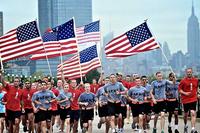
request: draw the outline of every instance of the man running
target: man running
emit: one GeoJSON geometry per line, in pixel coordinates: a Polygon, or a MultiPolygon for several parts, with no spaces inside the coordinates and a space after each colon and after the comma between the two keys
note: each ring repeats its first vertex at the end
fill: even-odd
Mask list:
{"type": "Polygon", "coordinates": [[[141,82],[140,77],[139,77],[135,78],[136,87],[135,85],[135,87],[131,87],[129,91],[128,92],[128,96],[130,101],[131,101],[130,105],[132,112],[133,120],[133,124],[132,128],[135,129],[136,127],[136,122],[140,123],[139,124],[139,130],[138,128],[139,133],[141,133],[143,128],[143,118],[144,110],[145,106],[144,108],[145,92],[145,88],[141,86],[141,82]]]}
{"type": "Polygon", "coordinates": [[[122,83],[118,82],[117,81],[116,76],[113,74],[111,74],[110,77],[110,83],[109,83],[104,86],[105,94],[107,95],[108,99],[108,112],[110,124],[113,133],[117,133],[117,130],[115,125],[115,121],[119,115],[119,111],[118,109],[120,106],[120,98],[121,94],[125,92],[125,88],[122,83]]]}
{"type": "Polygon", "coordinates": [[[22,93],[23,93],[21,89],[19,88],[20,80],[17,76],[16,78],[15,76],[13,85],[8,84],[3,78],[1,72],[0,74],[0,79],[2,79],[2,82],[4,87],[7,92],[6,97],[6,102],[7,102],[6,106],[7,118],[9,122],[9,133],[19,133],[19,128],[21,113],[21,109],[22,93]]]}
{"type": "Polygon", "coordinates": [[[27,130],[27,119],[29,123],[28,126],[29,124],[29,131],[28,129],[29,133],[34,133],[34,126],[33,115],[34,117],[32,103],[31,98],[32,100],[32,96],[36,91],[36,90],[31,88],[31,84],[30,81],[26,81],[25,84],[25,88],[23,89],[22,100],[23,104],[22,109],[23,116],[22,114],[22,123],[24,127],[24,132],[28,131],[27,130]]]}
{"type": "Polygon", "coordinates": [[[185,123],[184,129],[184,133],[188,133],[187,119],[190,111],[191,115],[191,124],[192,130],[191,128],[191,133],[198,133],[196,129],[195,130],[196,118],[196,107],[197,101],[198,85],[198,79],[194,77],[193,77],[192,73],[193,74],[192,68],[187,68],[186,71],[186,77],[183,79],[181,81],[179,85],[179,92],[181,95],[181,100],[183,104],[184,110],[184,125],[185,123]]]}
{"type": "Polygon", "coordinates": [[[165,80],[163,80],[162,74],[161,72],[157,72],[156,75],[156,80],[154,80],[151,84],[151,88],[152,88],[150,93],[152,98],[152,100],[154,104],[154,114],[155,112],[154,124],[153,133],[156,133],[157,131],[157,121],[160,113],[161,132],[162,133],[164,133],[165,118],[166,106],[166,101],[165,103],[166,97],[166,93],[165,88],[166,90],[167,81],[165,80]]]}
{"type": "Polygon", "coordinates": [[[67,131],[65,132],[70,133],[70,118],[71,106],[70,108],[71,104],[72,99],[73,101],[72,97],[72,93],[70,92],[69,91],[69,85],[70,84],[66,83],[64,85],[64,91],[59,94],[57,98],[58,104],[59,102],[60,110],[60,118],[62,122],[61,123],[61,132],[63,132],[64,128],[65,121],[67,126],[66,127],[67,131]]]}
{"type": "Polygon", "coordinates": [[[81,94],[78,100],[79,102],[79,104],[81,108],[81,118],[83,123],[83,127],[82,132],[85,133],[86,133],[86,130],[88,133],[92,133],[92,122],[94,118],[94,108],[96,105],[96,101],[97,101],[96,97],[94,93],[90,92],[90,85],[89,83],[85,83],[85,92],[81,94]]]}
{"type": "Polygon", "coordinates": [[[40,117],[38,121],[41,122],[41,131],[42,133],[46,133],[47,131],[51,133],[53,131],[51,130],[47,130],[47,124],[51,122],[51,104],[55,99],[56,98],[52,91],[48,90],[47,83],[44,81],[41,82],[42,87],[41,91],[37,92],[35,96],[33,98],[32,96],[32,101],[35,103],[40,105],[39,109],[38,114],[40,114],[40,117]]]}
{"type": "Polygon", "coordinates": [[[178,87],[179,83],[177,81],[176,83],[176,78],[174,74],[175,73],[170,73],[169,75],[169,79],[170,83],[167,84],[166,92],[167,108],[168,113],[169,111],[168,120],[169,123],[168,128],[168,132],[171,133],[172,133],[172,126],[171,122],[172,120],[172,116],[174,113],[175,121],[175,133],[179,133],[178,128],[178,96],[179,98],[178,91],[178,87]]]}
{"type": "Polygon", "coordinates": [[[4,97],[6,93],[7,92],[3,91],[3,85],[4,84],[0,83],[0,133],[3,133],[4,129],[5,121],[5,110],[6,112],[5,106],[6,102],[4,101],[4,97]]]}

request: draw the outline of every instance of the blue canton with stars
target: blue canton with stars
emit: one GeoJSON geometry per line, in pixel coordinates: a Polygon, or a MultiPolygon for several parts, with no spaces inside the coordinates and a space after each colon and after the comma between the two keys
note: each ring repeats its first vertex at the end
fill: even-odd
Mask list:
{"type": "Polygon", "coordinates": [[[57,41],[57,33],[55,32],[45,32],[43,36],[42,37],[43,41],[46,42],[53,41],[57,41]]]}
{"type": "Polygon", "coordinates": [[[74,28],[74,21],[72,18],[71,20],[61,25],[60,25],[57,27],[51,30],[58,32],[57,33],[57,39],[59,40],[63,40],[71,38],[74,38],[75,37],[74,28]]]}
{"type": "Polygon", "coordinates": [[[95,58],[98,57],[96,45],[95,45],[93,46],[92,46],[88,48],[87,48],[80,52],[80,63],[84,63],[90,61],[95,58]]]}
{"type": "Polygon", "coordinates": [[[37,26],[36,21],[32,21],[34,22],[30,22],[18,27],[16,30],[17,32],[16,31],[18,41],[19,43],[24,42],[26,41],[40,36],[37,26]]]}
{"type": "Polygon", "coordinates": [[[146,22],[140,25],[125,33],[127,35],[128,39],[132,46],[132,47],[137,45],[138,44],[139,44],[152,37],[152,35],[148,27],[146,22]]]}
{"type": "Polygon", "coordinates": [[[84,33],[95,32],[99,32],[99,21],[94,21],[96,22],[93,22],[87,25],[85,25],[84,29],[84,33]]]}

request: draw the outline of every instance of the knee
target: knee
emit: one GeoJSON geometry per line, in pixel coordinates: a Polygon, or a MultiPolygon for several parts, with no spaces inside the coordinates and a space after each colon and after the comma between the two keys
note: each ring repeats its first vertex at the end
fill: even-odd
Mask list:
{"type": "Polygon", "coordinates": [[[92,121],[89,121],[88,123],[89,127],[92,127],[92,121]]]}
{"type": "Polygon", "coordinates": [[[20,120],[19,119],[15,119],[15,125],[18,126],[20,122],[20,120]]]}
{"type": "Polygon", "coordinates": [[[165,118],[165,113],[163,112],[162,111],[160,116],[163,118],[165,118]]]}
{"type": "Polygon", "coordinates": [[[66,120],[66,124],[69,125],[70,125],[70,120],[66,120]]]}
{"type": "Polygon", "coordinates": [[[142,120],[143,120],[144,116],[143,118],[143,115],[139,115],[139,119],[142,120]]]}
{"type": "Polygon", "coordinates": [[[191,115],[192,117],[196,116],[196,111],[192,110],[191,111],[191,115]]]}

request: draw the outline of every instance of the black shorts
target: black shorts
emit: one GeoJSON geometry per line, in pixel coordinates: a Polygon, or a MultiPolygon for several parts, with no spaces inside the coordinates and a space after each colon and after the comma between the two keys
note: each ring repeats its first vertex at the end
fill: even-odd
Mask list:
{"type": "Polygon", "coordinates": [[[21,115],[21,111],[15,111],[7,110],[6,114],[7,112],[7,119],[10,121],[14,122],[16,118],[20,119],[21,115]]]}
{"type": "Polygon", "coordinates": [[[5,118],[5,113],[0,113],[0,118],[5,118]]]}
{"type": "Polygon", "coordinates": [[[119,111],[120,103],[114,103],[108,102],[108,116],[116,116],[116,118],[119,114],[119,111]]]}
{"type": "Polygon", "coordinates": [[[60,111],[58,110],[52,110],[51,113],[52,116],[55,116],[60,115],[60,111]]]}
{"type": "Polygon", "coordinates": [[[152,108],[151,103],[146,103],[142,104],[144,105],[144,114],[148,115],[149,114],[152,112],[152,108]]]}
{"type": "Polygon", "coordinates": [[[167,105],[165,101],[161,101],[163,102],[157,102],[157,104],[154,104],[153,109],[153,110],[155,114],[159,114],[161,112],[166,112],[166,105],[167,105]]]}
{"type": "Polygon", "coordinates": [[[38,114],[37,122],[46,121],[51,121],[51,111],[50,110],[46,111],[42,110],[40,110],[36,113],[38,114]]]}
{"type": "Polygon", "coordinates": [[[188,104],[183,104],[184,110],[184,112],[188,112],[188,111],[192,110],[196,111],[196,107],[197,103],[195,100],[195,102],[187,103],[188,104]]]}
{"type": "Polygon", "coordinates": [[[88,123],[89,120],[93,120],[94,118],[94,109],[89,109],[91,110],[81,110],[81,119],[83,123],[88,123]]]}
{"type": "Polygon", "coordinates": [[[33,109],[25,109],[25,115],[28,115],[29,113],[33,113],[33,109]]]}
{"type": "Polygon", "coordinates": [[[175,101],[167,101],[166,105],[167,103],[167,112],[171,112],[178,111],[179,110],[178,105],[178,101],[177,100],[175,101]]]}
{"type": "Polygon", "coordinates": [[[34,123],[36,123],[40,122],[40,115],[37,111],[37,113],[34,113],[34,117],[35,115],[34,119],[34,123]]]}
{"type": "Polygon", "coordinates": [[[123,119],[125,119],[127,114],[127,106],[120,106],[118,110],[119,110],[119,114],[121,114],[123,119]]]}
{"type": "Polygon", "coordinates": [[[62,120],[66,120],[64,119],[70,118],[70,117],[71,108],[70,107],[67,109],[60,109],[60,119],[62,120]]]}
{"type": "Polygon", "coordinates": [[[108,116],[108,105],[103,105],[102,107],[98,107],[98,111],[99,117],[104,117],[108,116]]]}
{"type": "Polygon", "coordinates": [[[134,117],[138,117],[140,114],[144,114],[144,105],[142,104],[130,104],[131,109],[132,113],[133,118],[134,117]]]}
{"type": "Polygon", "coordinates": [[[78,121],[80,118],[80,110],[71,110],[70,117],[70,123],[74,121],[74,120],[78,121]]]}

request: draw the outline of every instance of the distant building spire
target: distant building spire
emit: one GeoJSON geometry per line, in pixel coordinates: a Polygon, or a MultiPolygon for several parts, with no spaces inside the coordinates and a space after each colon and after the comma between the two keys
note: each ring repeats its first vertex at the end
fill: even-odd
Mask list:
{"type": "Polygon", "coordinates": [[[194,4],[193,0],[192,1],[192,14],[194,17],[194,4]]]}

